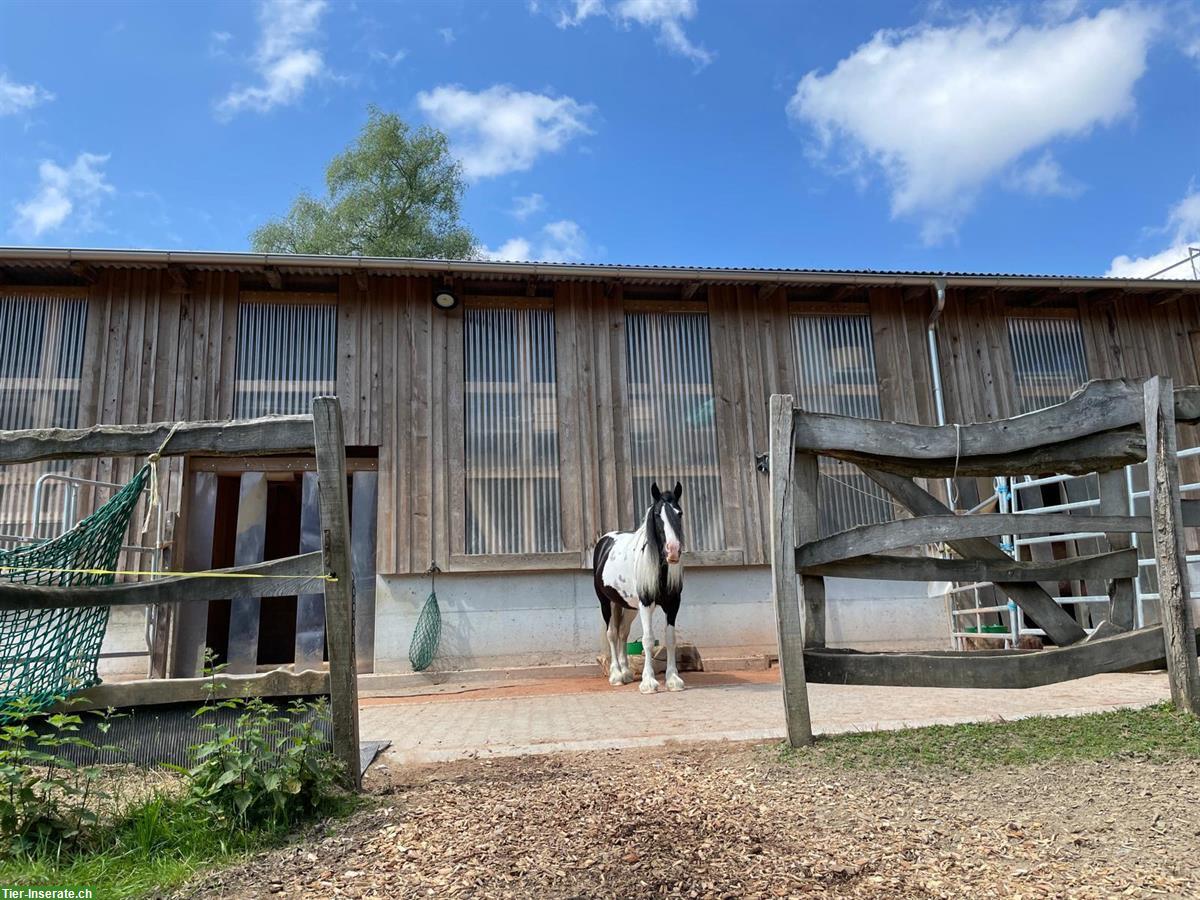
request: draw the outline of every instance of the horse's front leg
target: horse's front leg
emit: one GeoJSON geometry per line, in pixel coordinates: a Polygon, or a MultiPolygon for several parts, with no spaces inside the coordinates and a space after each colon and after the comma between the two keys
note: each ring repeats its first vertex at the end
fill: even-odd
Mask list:
{"type": "Polygon", "coordinates": [[[639,614],[642,627],[643,659],[643,671],[639,690],[643,693],[653,693],[657,691],[659,685],[654,676],[653,661],[652,607],[643,603],[639,603],[639,614]]]}
{"type": "Polygon", "coordinates": [[[628,658],[628,642],[629,634],[635,615],[634,609],[627,609],[622,607],[618,611],[621,616],[621,623],[619,631],[619,642],[618,646],[621,674],[624,683],[631,683],[634,679],[630,669],[628,658]]]}
{"type": "Polygon", "coordinates": [[[666,663],[666,672],[665,681],[669,691],[679,691],[685,689],[685,683],[678,673],[676,655],[675,625],[671,622],[667,623],[665,633],[665,641],[667,658],[666,663]]]}

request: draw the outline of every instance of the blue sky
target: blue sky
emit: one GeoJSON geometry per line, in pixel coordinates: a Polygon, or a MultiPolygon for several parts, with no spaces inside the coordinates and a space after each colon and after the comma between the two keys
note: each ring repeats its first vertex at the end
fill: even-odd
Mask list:
{"type": "Polygon", "coordinates": [[[370,103],[446,130],[470,177],[464,219],[495,256],[617,263],[1146,274],[1181,258],[1200,241],[1200,0],[1110,3],[1063,0],[998,5],[957,2],[598,0],[373,3],[326,0],[152,4],[140,2],[36,3],[0,1],[0,244],[242,250],[255,226],[285,211],[299,190],[320,191],[325,163],[356,136],[370,103]]]}

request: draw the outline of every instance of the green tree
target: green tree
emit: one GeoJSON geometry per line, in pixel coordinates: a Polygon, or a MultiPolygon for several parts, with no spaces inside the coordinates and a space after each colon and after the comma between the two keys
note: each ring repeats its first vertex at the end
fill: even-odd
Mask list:
{"type": "Polygon", "coordinates": [[[414,130],[398,117],[371,107],[368,120],[353,145],[330,162],[326,172],[327,196],[319,199],[302,192],[285,217],[267,222],[250,236],[254,251],[326,255],[350,255],[460,259],[475,256],[478,246],[473,234],[460,222],[460,206],[465,187],[461,166],[451,155],[446,135],[427,126],[414,130]]]}

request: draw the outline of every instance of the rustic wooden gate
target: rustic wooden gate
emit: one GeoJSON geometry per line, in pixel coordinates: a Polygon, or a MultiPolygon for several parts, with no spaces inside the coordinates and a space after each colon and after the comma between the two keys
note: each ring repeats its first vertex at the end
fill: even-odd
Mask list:
{"type": "Polygon", "coordinates": [[[806,682],[981,688],[1025,688],[1166,661],[1174,704],[1200,716],[1196,631],[1190,608],[1183,526],[1200,526],[1200,500],[1180,500],[1175,423],[1200,421],[1200,387],[1173,389],[1170,378],[1152,379],[1091,381],[1064,403],[1006,420],[967,425],[919,426],[808,412],[795,408],[791,395],[771,396],[770,467],[773,590],[789,742],[794,746],[812,741],[806,682]],[[1057,645],[1054,649],[867,653],[825,647],[825,576],[926,581],[990,581],[1035,620],[1057,645]],[[1101,502],[1098,515],[989,513],[956,515],[913,479],[1013,475],[1086,474],[1100,472],[1101,502]],[[850,529],[821,539],[818,533],[818,458],[823,455],[855,463],[913,517],[850,529]],[[1108,552],[1085,557],[1042,561],[1015,561],[990,540],[999,536],[1078,532],[1082,526],[1107,536],[1108,552]],[[1036,582],[1083,578],[1109,583],[1108,620],[1090,636],[1036,582]],[[1134,584],[1139,563],[1128,539],[1132,533],[1153,535],[1163,622],[1147,628],[1133,628],[1134,584]],[[1125,496],[1121,467],[1146,460],[1150,490],[1150,516],[1120,515],[1125,496]],[[895,550],[946,544],[958,558],[895,555],[895,550]]]}
{"type": "MultiPolygon", "coordinates": [[[[0,582],[0,611],[107,606],[111,607],[174,604],[201,604],[220,599],[257,603],[261,597],[323,590],[329,672],[270,672],[263,675],[224,676],[218,697],[329,694],[333,747],[351,787],[360,785],[360,760],[355,645],[354,583],[350,549],[345,446],[341,406],[335,397],[314,398],[311,415],[267,417],[248,421],[105,425],[82,429],[46,429],[0,432],[0,466],[46,460],[159,455],[244,456],[316,452],[320,548],[297,556],[208,572],[169,576],[147,581],[101,585],[58,587],[0,582]]],[[[74,709],[193,701],[205,699],[206,678],[185,678],[99,685],[86,691],[74,709]]]]}

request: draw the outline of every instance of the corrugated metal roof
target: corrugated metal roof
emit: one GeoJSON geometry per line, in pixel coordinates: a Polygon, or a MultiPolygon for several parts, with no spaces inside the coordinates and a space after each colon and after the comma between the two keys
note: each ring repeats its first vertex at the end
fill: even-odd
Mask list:
{"type": "Polygon", "coordinates": [[[846,284],[871,285],[926,284],[935,277],[945,277],[950,286],[989,286],[1005,288],[1064,286],[1150,290],[1174,289],[1200,291],[1200,280],[1171,278],[1139,279],[1057,274],[874,269],[812,269],[646,265],[478,260],[448,260],[272,254],[234,252],[0,247],[0,266],[27,268],[60,268],[75,261],[103,267],[150,268],[177,265],[193,269],[223,271],[252,271],[271,267],[285,273],[312,275],[368,271],[378,274],[448,274],[505,279],[550,278],[568,280],[621,280],[639,284],[708,283],[846,284]]]}

